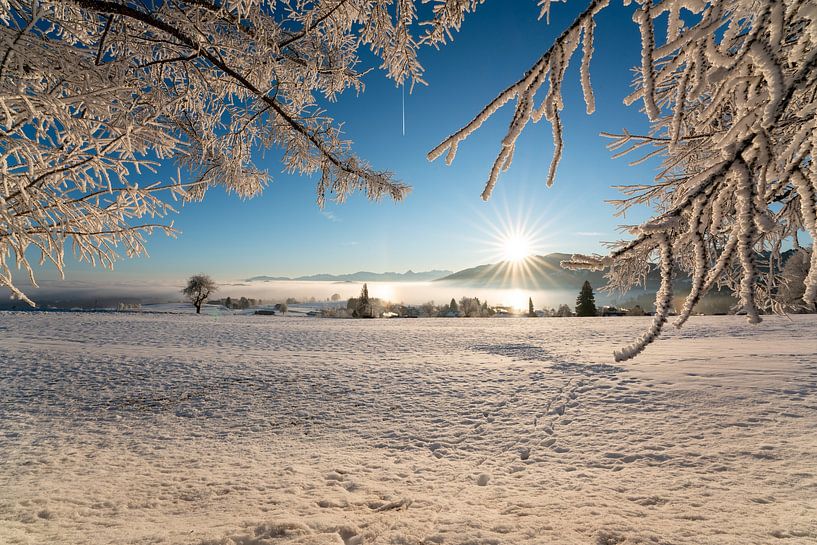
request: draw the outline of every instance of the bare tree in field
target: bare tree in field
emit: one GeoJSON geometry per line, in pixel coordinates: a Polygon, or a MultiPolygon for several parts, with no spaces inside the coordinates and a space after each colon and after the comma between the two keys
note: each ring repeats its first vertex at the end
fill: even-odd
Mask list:
{"type": "Polygon", "coordinates": [[[218,288],[215,282],[207,275],[199,274],[190,277],[185,288],[182,290],[182,294],[195,306],[197,314],[200,314],[202,306],[213,292],[217,291],[218,288]]]}

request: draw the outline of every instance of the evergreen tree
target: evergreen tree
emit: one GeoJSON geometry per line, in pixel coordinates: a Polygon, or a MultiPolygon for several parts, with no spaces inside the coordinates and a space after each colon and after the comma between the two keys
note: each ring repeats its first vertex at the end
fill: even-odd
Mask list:
{"type": "Polygon", "coordinates": [[[357,305],[357,313],[358,317],[372,317],[371,308],[371,304],[369,296],[367,284],[365,282],[362,288],[360,297],[358,298],[357,305]]]}
{"type": "Polygon", "coordinates": [[[529,301],[528,316],[530,317],[534,317],[536,316],[533,303],[531,298],[529,296],[529,301]]]}
{"type": "Polygon", "coordinates": [[[585,281],[577,298],[575,310],[578,317],[596,316],[596,309],[593,291],[589,281],[585,281]]]}
{"type": "Polygon", "coordinates": [[[458,305],[455,299],[453,297],[449,305],[450,310],[457,312],[458,310],[458,305]]]}

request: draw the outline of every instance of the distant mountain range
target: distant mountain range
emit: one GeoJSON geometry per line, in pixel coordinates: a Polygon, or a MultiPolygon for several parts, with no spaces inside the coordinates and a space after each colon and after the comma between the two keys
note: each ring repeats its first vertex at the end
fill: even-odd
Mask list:
{"type": "MultiPolygon", "coordinates": [[[[295,277],[271,276],[256,276],[246,279],[247,282],[299,281],[353,282],[443,282],[473,287],[503,289],[570,290],[578,290],[585,280],[589,280],[592,286],[599,287],[605,284],[604,273],[599,271],[573,271],[562,268],[560,262],[571,258],[571,254],[563,253],[553,253],[543,256],[531,256],[520,262],[505,261],[468,268],[455,272],[444,270],[417,272],[410,270],[404,273],[391,272],[379,273],[364,271],[348,274],[318,274],[295,277]]],[[[657,271],[653,271],[648,277],[648,287],[654,290],[658,288],[659,280],[657,271]]]]}
{"type": "MultiPolygon", "coordinates": [[[[571,254],[563,253],[553,253],[539,256],[531,256],[520,262],[505,261],[468,268],[455,272],[440,270],[398,273],[393,272],[377,273],[365,271],[342,275],[320,274],[292,278],[286,277],[258,276],[247,279],[247,281],[284,281],[289,280],[304,281],[365,282],[435,282],[482,288],[501,289],[562,290],[578,291],[586,279],[595,288],[600,288],[606,284],[603,271],[571,270],[562,268],[560,262],[571,258],[571,254]]],[[[656,266],[652,266],[646,278],[646,285],[635,289],[636,292],[656,292],[661,280],[656,266]]],[[[674,288],[683,292],[689,289],[690,279],[686,274],[675,271],[674,288]]],[[[763,270],[763,264],[768,261],[768,254],[758,254],[759,269],[763,270]]],[[[784,262],[791,252],[784,252],[784,262]]]]}
{"type": "Polygon", "coordinates": [[[246,279],[247,282],[290,281],[314,281],[347,282],[422,282],[433,281],[451,275],[453,271],[445,270],[437,270],[418,272],[409,270],[404,273],[391,272],[379,273],[364,271],[360,271],[355,273],[335,275],[329,274],[317,274],[292,278],[288,277],[264,276],[257,276],[246,279]]]}
{"type": "MultiPolygon", "coordinates": [[[[520,262],[510,262],[506,261],[478,266],[457,271],[437,270],[418,272],[408,271],[404,273],[391,272],[379,273],[364,271],[348,274],[318,274],[295,277],[271,276],[256,276],[246,279],[247,282],[297,281],[355,282],[442,282],[474,287],[502,289],[571,290],[578,290],[585,280],[589,280],[592,286],[600,287],[606,284],[603,271],[573,271],[562,268],[560,262],[571,258],[571,254],[563,253],[552,253],[544,256],[531,256],[520,262]]],[[[648,289],[656,290],[659,283],[658,271],[652,271],[648,277],[648,289]]]]}

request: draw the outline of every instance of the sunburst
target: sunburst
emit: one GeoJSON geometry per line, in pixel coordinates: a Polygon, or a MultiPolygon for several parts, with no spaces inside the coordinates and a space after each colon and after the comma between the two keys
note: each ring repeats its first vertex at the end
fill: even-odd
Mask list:
{"type": "Polygon", "coordinates": [[[508,261],[512,263],[518,263],[526,259],[532,255],[533,249],[533,245],[528,235],[524,233],[511,233],[502,237],[499,242],[502,248],[502,256],[504,261],[508,261]]]}
{"type": "Polygon", "coordinates": [[[535,197],[518,199],[521,205],[509,206],[508,200],[494,204],[491,211],[484,210],[476,210],[472,241],[476,249],[481,246],[485,261],[499,264],[493,271],[491,278],[485,280],[489,284],[497,281],[509,287],[532,286],[535,282],[534,278],[542,274],[544,263],[535,257],[553,250],[553,244],[558,232],[559,218],[563,212],[549,207],[545,209],[534,211],[535,197]]]}

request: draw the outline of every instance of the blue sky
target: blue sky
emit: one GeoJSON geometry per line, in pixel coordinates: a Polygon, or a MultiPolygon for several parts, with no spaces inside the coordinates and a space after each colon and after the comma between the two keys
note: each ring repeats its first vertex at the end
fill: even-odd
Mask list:
{"type": "MultiPolygon", "coordinates": [[[[616,228],[622,221],[604,200],[620,196],[609,186],[651,180],[655,165],[628,167],[625,159],[612,160],[599,131],[644,130],[638,104],[625,108],[621,99],[630,92],[631,68],[639,62],[639,38],[629,10],[615,4],[600,14],[591,72],[598,110],[587,117],[578,79],[579,55],[573,58],[564,86],[565,150],[554,187],[547,189],[544,182],[552,151],[551,130],[546,122],[530,125],[519,140],[512,168],[502,176],[489,203],[479,197],[514,107],[510,103],[461,146],[452,166],[425,160],[426,152],[466,122],[510,83],[519,79],[582,7],[574,2],[553,5],[550,24],[538,19],[534,0],[489,1],[468,18],[453,43],[439,50],[428,49],[421,56],[428,84],[406,95],[406,135],[401,134],[401,91],[377,69],[366,76],[366,90],[360,97],[350,92],[328,108],[353,142],[355,151],[378,169],[391,169],[414,190],[403,203],[373,203],[356,194],[342,205],[328,204],[323,211],[315,205],[315,179],[283,174],[273,152],[258,161],[274,178],[264,195],[246,202],[214,189],[202,203],[189,204],[172,218],[181,232],[175,240],[156,233],[148,242],[150,257],[119,261],[115,272],[94,271],[71,260],[66,271],[68,279],[147,280],[174,280],[202,271],[224,280],[264,274],[293,276],[323,272],[394,271],[463,268],[497,260],[496,238],[510,225],[517,225],[534,236],[536,253],[565,252],[604,252],[601,242],[618,239],[616,228]]],[[[634,223],[647,213],[638,211],[623,222],[634,223]]]]}

